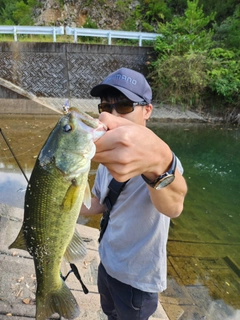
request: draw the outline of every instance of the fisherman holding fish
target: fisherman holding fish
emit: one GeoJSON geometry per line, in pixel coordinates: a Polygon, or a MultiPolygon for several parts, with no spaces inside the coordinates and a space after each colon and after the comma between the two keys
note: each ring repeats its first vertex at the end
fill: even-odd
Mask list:
{"type": "Polygon", "coordinates": [[[166,248],[169,229],[170,219],[178,217],[182,211],[187,188],[181,163],[167,144],[152,131],[146,127],[146,122],[150,118],[153,107],[151,103],[152,95],[151,88],[143,75],[133,70],[126,68],[121,68],[106,77],[101,84],[94,87],[91,91],[92,96],[99,97],[101,102],[98,106],[100,115],[99,120],[108,128],[107,132],[96,141],[96,153],[93,160],[100,163],[92,191],[91,207],[82,206],[80,214],[85,215],[100,214],[107,210],[105,198],[109,191],[108,185],[114,177],[118,182],[126,182],[116,202],[112,207],[106,230],[99,245],[100,263],[98,273],[98,286],[102,308],[109,320],[146,320],[156,311],[158,303],[158,292],[165,291],[167,284],[167,253],[166,248]]]}

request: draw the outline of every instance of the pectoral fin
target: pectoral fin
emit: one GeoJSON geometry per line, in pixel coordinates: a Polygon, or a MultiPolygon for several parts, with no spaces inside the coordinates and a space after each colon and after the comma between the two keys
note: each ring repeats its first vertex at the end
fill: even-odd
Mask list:
{"type": "Polygon", "coordinates": [[[81,237],[76,229],[75,230],[72,239],[68,246],[64,255],[65,259],[70,263],[72,263],[76,262],[85,256],[87,252],[85,243],[81,237]]]}
{"type": "Polygon", "coordinates": [[[84,196],[83,202],[85,206],[89,209],[91,206],[91,193],[90,188],[88,183],[87,183],[84,196]]]}
{"type": "Polygon", "coordinates": [[[17,237],[13,243],[9,246],[9,249],[15,248],[16,249],[26,250],[27,251],[26,241],[24,237],[23,228],[24,227],[22,227],[17,237]]]}
{"type": "Polygon", "coordinates": [[[73,207],[79,196],[80,188],[80,186],[73,184],[71,184],[67,191],[62,203],[63,208],[66,210],[70,211],[73,207]]]}

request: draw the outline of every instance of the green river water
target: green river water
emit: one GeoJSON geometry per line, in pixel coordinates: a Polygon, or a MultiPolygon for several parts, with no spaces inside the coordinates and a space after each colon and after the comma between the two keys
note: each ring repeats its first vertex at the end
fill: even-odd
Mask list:
{"type": "MultiPolygon", "coordinates": [[[[240,175],[240,128],[209,124],[189,124],[155,123],[148,126],[169,145],[182,162],[184,169],[184,176],[188,185],[188,191],[183,212],[180,217],[171,221],[171,225],[168,246],[168,289],[163,295],[177,299],[179,304],[185,307],[185,319],[193,320],[202,319],[224,319],[240,319],[240,175]],[[216,316],[204,317],[212,309],[216,316]]],[[[39,151],[46,138],[58,119],[56,116],[1,116],[0,126],[16,155],[23,169],[29,177],[39,151]]],[[[5,203],[12,206],[23,207],[26,181],[1,136],[0,137],[0,203],[5,203]]],[[[82,219],[82,223],[98,228],[99,222],[99,216],[92,219],[82,219]]],[[[90,185],[92,185],[98,164],[93,163],[90,175],[90,185]]]]}

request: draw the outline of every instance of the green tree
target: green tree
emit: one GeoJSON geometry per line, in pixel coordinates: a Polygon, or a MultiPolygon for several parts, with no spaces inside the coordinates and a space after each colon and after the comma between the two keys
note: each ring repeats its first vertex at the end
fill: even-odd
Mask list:
{"type": "Polygon", "coordinates": [[[219,1],[213,0],[199,0],[199,4],[203,6],[204,10],[204,12],[206,15],[210,15],[212,11],[213,12],[216,12],[215,21],[219,24],[228,17],[233,15],[234,12],[236,7],[239,3],[239,0],[217,0],[219,1]]]}
{"type": "Polygon", "coordinates": [[[206,63],[206,52],[211,47],[213,30],[206,30],[206,26],[214,19],[214,13],[208,16],[204,15],[202,6],[198,7],[198,0],[188,1],[187,0],[187,8],[183,16],[179,17],[174,17],[171,22],[167,22],[166,24],[160,23],[158,33],[162,34],[157,39],[155,43],[155,50],[158,54],[158,59],[153,65],[151,76],[154,80],[153,89],[156,99],[170,103],[178,103],[190,106],[196,105],[201,103],[201,96],[207,84],[206,63]]]}
{"type": "Polygon", "coordinates": [[[0,0],[0,24],[5,25],[5,24],[8,25],[15,24],[15,22],[12,16],[12,12],[15,10],[16,6],[17,0],[8,1],[4,0],[0,0]]]}
{"type": "MultiPolygon", "coordinates": [[[[216,12],[215,21],[219,24],[228,17],[233,15],[233,13],[236,7],[239,3],[239,0],[217,0],[219,1],[213,0],[199,0],[199,5],[203,7],[203,11],[206,16],[210,15],[212,12],[216,12]]],[[[187,7],[187,0],[165,0],[167,4],[167,5],[170,9],[173,16],[178,15],[183,15],[187,7]]]]}
{"type": "Polygon", "coordinates": [[[0,23],[4,25],[32,25],[33,21],[31,17],[32,10],[38,1],[34,0],[14,0],[8,1],[4,0],[0,0],[0,23]]]}
{"type": "Polygon", "coordinates": [[[188,6],[183,16],[178,17],[174,17],[171,22],[167,22],[166,24],[162,23],[159,24],[158,33],[162,35],[157,38],[155,45],[155,49],[161,56],[165,54],[178,54],[182,55],[191,50],[197,50],[204,51],[208,49],[211,45],[212,38],[213,34],[213,30],[206,30],[206,26],[212,21],[214,21],[215,12],[208,16],[205,16],[203,12],[203,8],[198,6],[198,0],[188,1],[187,2],[188,6]]]}
{"type": "Polygon", "coordinates": [[[12,15],[14,19],[14,21],[17,21],[19,25],[31,25],[33,24],[33,20],[31,17],[32,6],[22,0],[16,3],[16,8],[13,12],[12,15]]]}
{"type": "Polygon", "coordinates": [[[240,50],[240,5],[238,5],[235,10],[233,16],[231,16],[225,19],[219,26],[216,23],[214,26],[215,33],[213,38],[216,42],[218,46],[221,46],[225,48],[234,50],[235,49],[240,50]]]}

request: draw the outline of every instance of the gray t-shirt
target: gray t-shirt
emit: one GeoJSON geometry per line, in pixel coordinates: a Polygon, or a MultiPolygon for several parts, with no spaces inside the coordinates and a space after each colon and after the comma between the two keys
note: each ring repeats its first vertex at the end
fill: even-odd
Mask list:
{"type": "MultiPolygon", "coordinates": [[[[157,211],[151,201],[148,188],[140,175],[132,178],[128,181],[111,211],[108,225],[99,247],[99,252],[101,261],[109,275],[122,282],[130,285],[138,289],[148,292],[161,292],[166,289],[167,275],[167,257],[166,246],[168,237],[170,218],[157,211]]],[[[97,173],[92,192],[102,203],[108,192],[108,186],[112,178],[106,167],[100,164],[97,173]]],[[[183,168],[178,159],[178,169],[182,174],[183,168]]]]}

